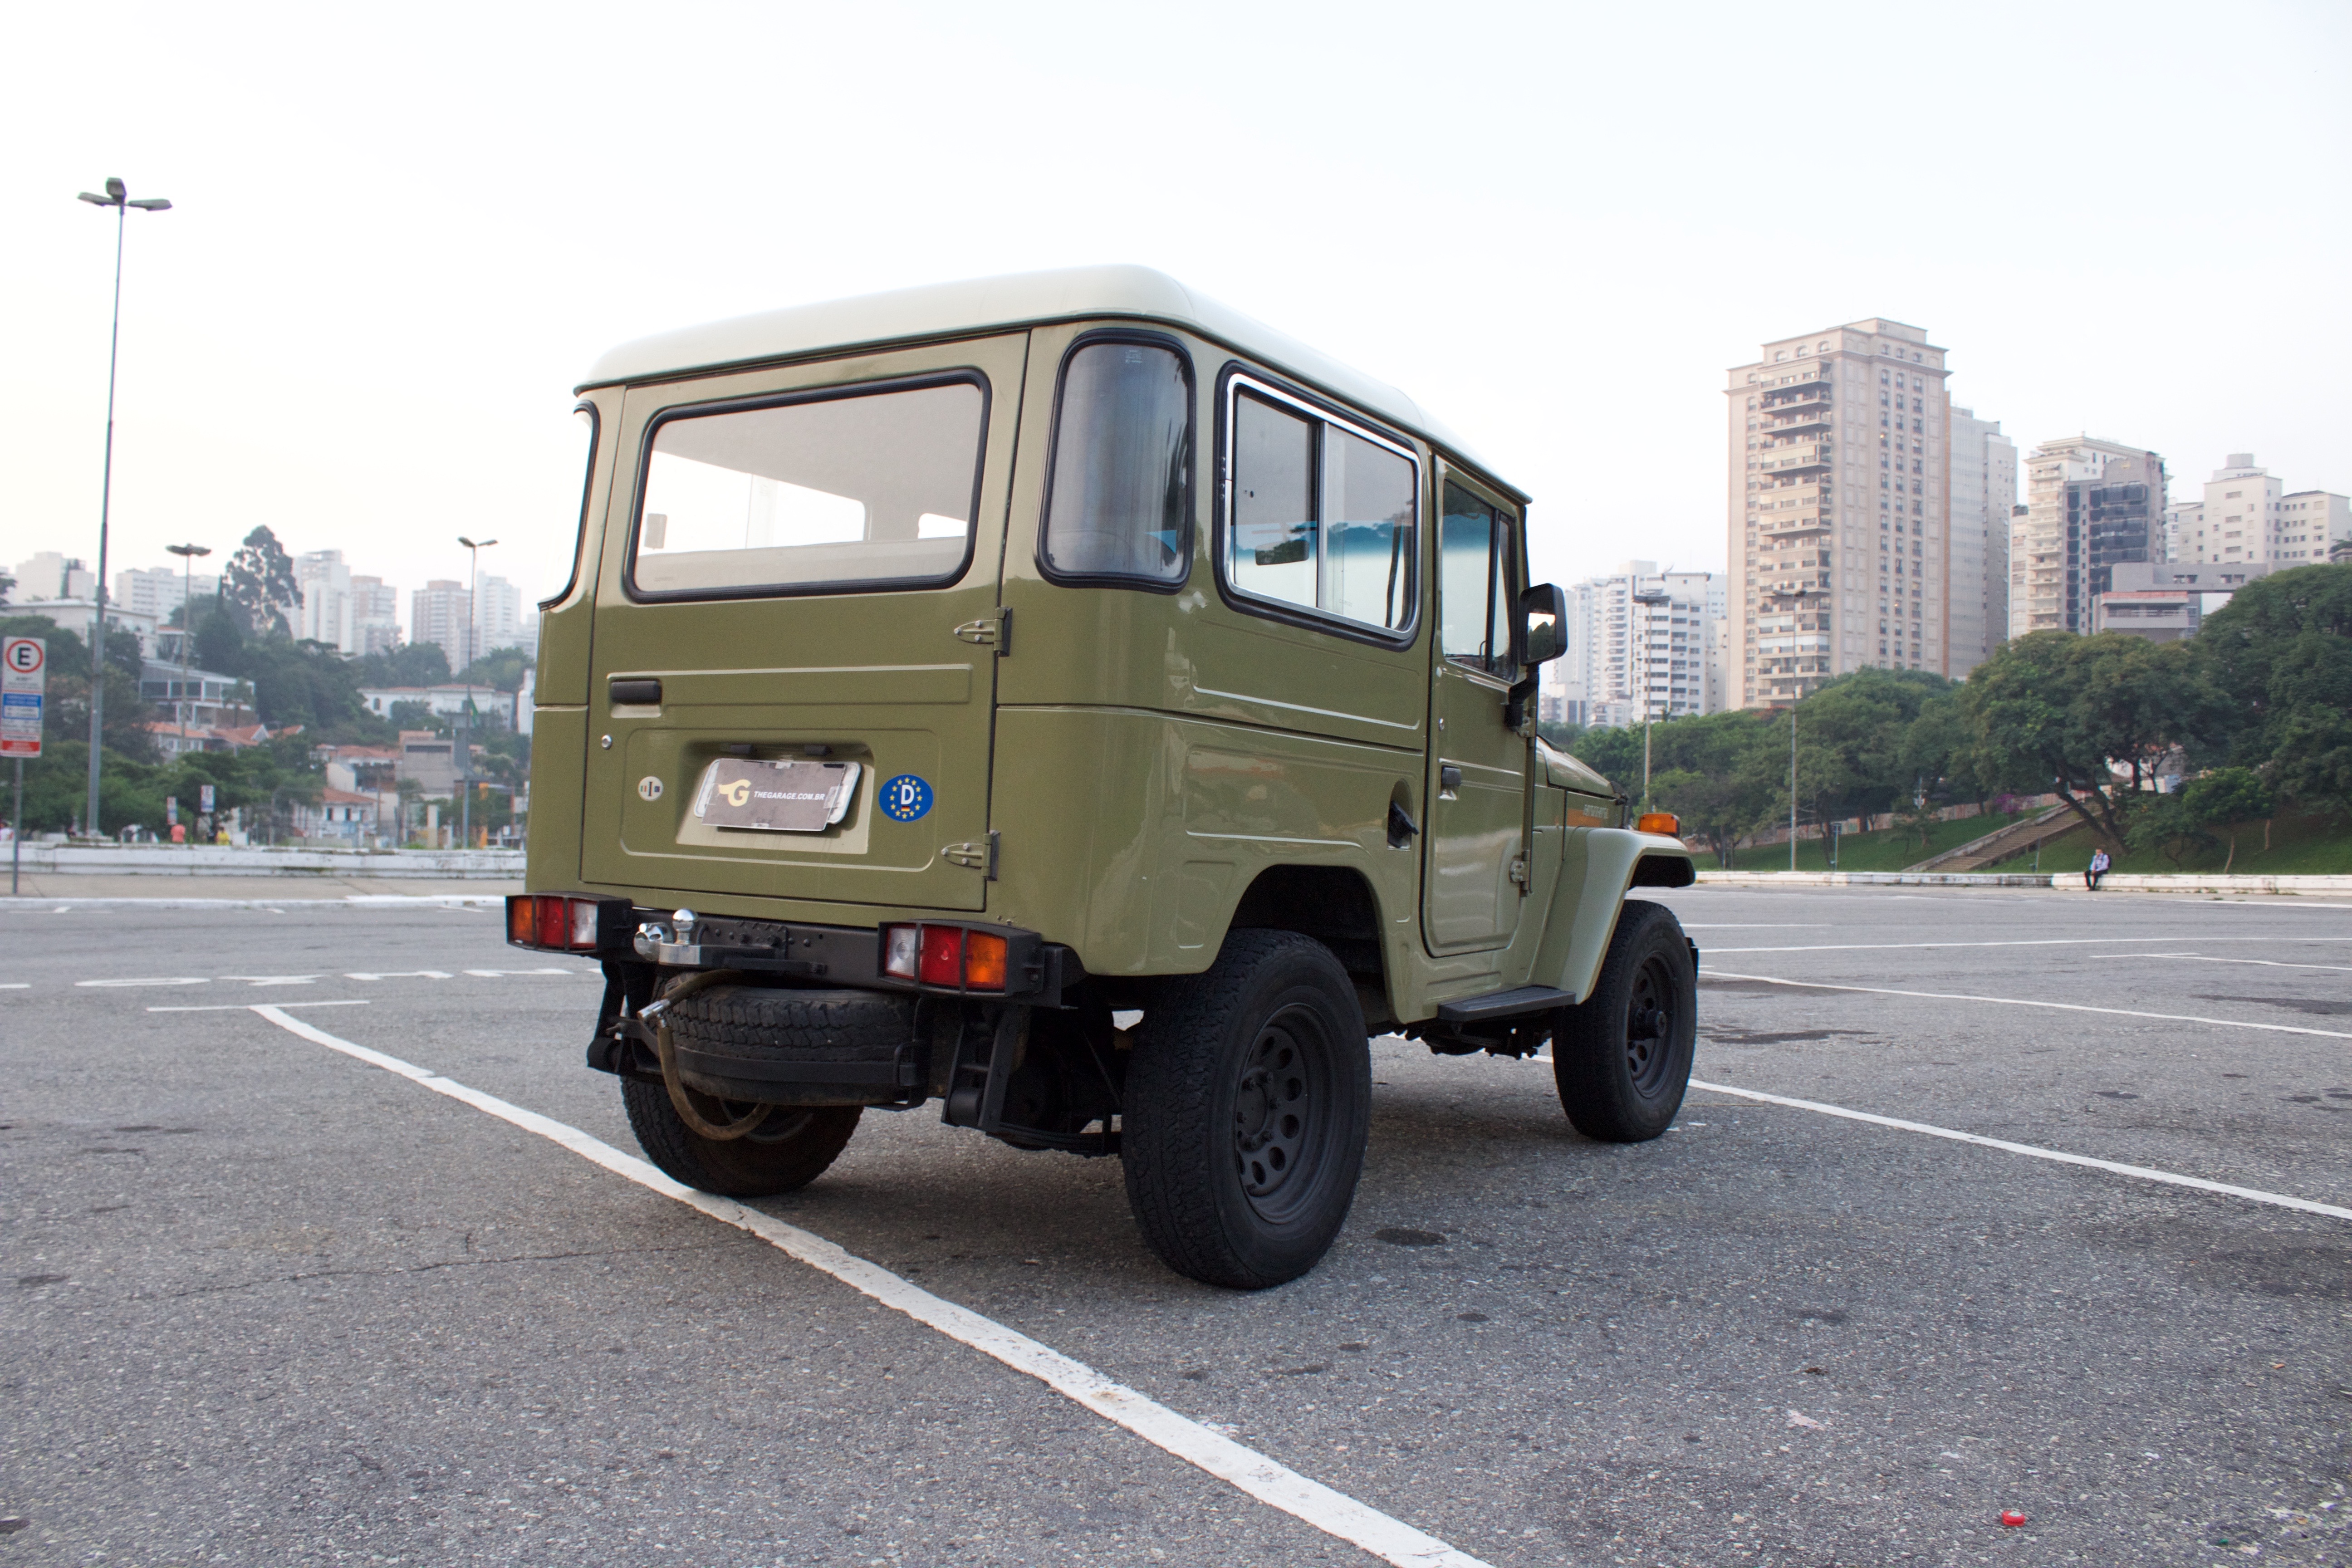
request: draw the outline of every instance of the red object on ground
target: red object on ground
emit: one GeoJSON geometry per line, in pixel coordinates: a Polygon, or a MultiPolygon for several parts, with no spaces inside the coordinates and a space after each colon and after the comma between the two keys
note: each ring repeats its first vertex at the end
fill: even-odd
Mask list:
{"type": "Polygon", "coordinates": [[[2022,1512],[2011,1510],[2003,1511],[2000,1517],[2000,1523],[2006,1527],[2022,1527],[2027,1521],[2027,1516],[2022,1512]]]}

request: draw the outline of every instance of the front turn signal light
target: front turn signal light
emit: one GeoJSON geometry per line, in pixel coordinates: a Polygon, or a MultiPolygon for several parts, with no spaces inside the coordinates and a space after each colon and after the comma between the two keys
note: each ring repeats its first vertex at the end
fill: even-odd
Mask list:
{"type": "Polygon", "coordinates": [[[1636,820],[1635,826],[1637,831],[1679,837],[1679,820],[1673,813],[1654,812],[1642,814],[1636,820]]]}

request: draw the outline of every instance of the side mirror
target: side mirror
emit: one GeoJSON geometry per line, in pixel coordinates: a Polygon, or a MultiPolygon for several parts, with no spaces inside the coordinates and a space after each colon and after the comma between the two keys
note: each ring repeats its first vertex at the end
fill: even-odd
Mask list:
{"type": "Polygon", "coordinates": [[[1567,607],[1564,591],[1557,585],[1546,584],[1528,587],[1519,597],[1519,664],[1529,668],[1559,658],[1567,651],[1567,607]]]}

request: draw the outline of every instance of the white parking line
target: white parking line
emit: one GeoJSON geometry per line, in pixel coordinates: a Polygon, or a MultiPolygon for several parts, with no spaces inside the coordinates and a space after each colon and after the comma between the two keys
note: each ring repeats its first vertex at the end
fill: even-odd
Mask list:
{"type": "Polygon", "coordinates": [[[2022,939],[1983,941],[1827,944],[1712,949],[1717,952],[1794,952],[1960,948],[2033,947],[2061,945],[2122,945],[2133,942],[2176,942],[2186,940],[2206,942],[2352,942],[2352,936],[2186,936],[2175,934],[2137,938],[2110,937],[2067,939],[2022,939]]]}
{"type": "Polygon", "coordinates": [[[75,982],[78,988],[110,988],[198,985],[210,983],[205,977],[148,977],[144,978],[106,978],[75,982]]]}
{"type": "Polygon", "coordinates": [[[2173,1015],[2137,1010],[1966,994],[1946,994],[1790,979],[1715,970],[1703,973],[1701,979],[1727,979],[1763,983],[1791,987],[1940,1000],[1954,1000],[2140,1018],[2161,1021],[2190,1022],[2213,1026],[2352,1040],[2352,1033],[2302,1026],[2197,1016],[2173,1015]]]}
{"type": "Polygon", "coordinates": [[[2352,966],[2291,963],[2284,961],[2232,958],[2184,952],[2161,954],[2126,953],[2095,955],[2099,957],[2118,959],[2137,958],[2182,959],[2207,962],[2345,973],[2352,973],[2352,966]]]}
{"type": "Polygon", "coordinates": [[[1406,1523],[1299,1474],[1028,1337],[939,1297],[816,1235],[733,1202],[683,1186],[644,1162],[572,1127],[402,1060],[335,1037],[289,1016],[278,1005],[253,1005],[249,1010],[299,1037],[391,1072],[555,1142],[614,1173],[748,1232],[895,1310],[1039,1381],[1088,1409],[1260,1500],[1401,1568],[1490,1568],[1487,1564],[1406,1523]]]}
{"type": "MultiPolygon", "coordinates": [[[[252,1010],[256,1005],[235,1004],[229,1005],[151,1005],[146,1010],[151,1013],[189,1013],[202,1011],[224,1011],[252,1010]]],[[[372,1005],[367,998],[353,999],[325,999],[310,1001],[287,1001],[275,1005],[280,1007],[301,1007],[305,1008],[372,1005]]]]}
{"type": "Polygon", "coordinates": [[[1692,1079],[1690,1088],[1980,1146],[2053,1162],[2092,1168],[2144,1180],[2214,1193],[2338,1219],[2352,1220],[2351,1208],[2144,1167],[2084,1156],[1853,1110],[1692,1079]]]}

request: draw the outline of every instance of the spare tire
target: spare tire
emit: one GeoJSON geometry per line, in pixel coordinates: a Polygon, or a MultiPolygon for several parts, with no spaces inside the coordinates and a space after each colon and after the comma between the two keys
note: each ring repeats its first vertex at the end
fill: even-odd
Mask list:
{"type": "Polygon", "coordinates": [[[892,1102],[921,1089],[919,1064],[914,1060],[913,996],[849,989],[792,989],[745,984],[718,984],[685,994],[664,1011],[678,1080],[693,1089],[728,1101],[802,1106],[859,1106],[892,1102]]]}

